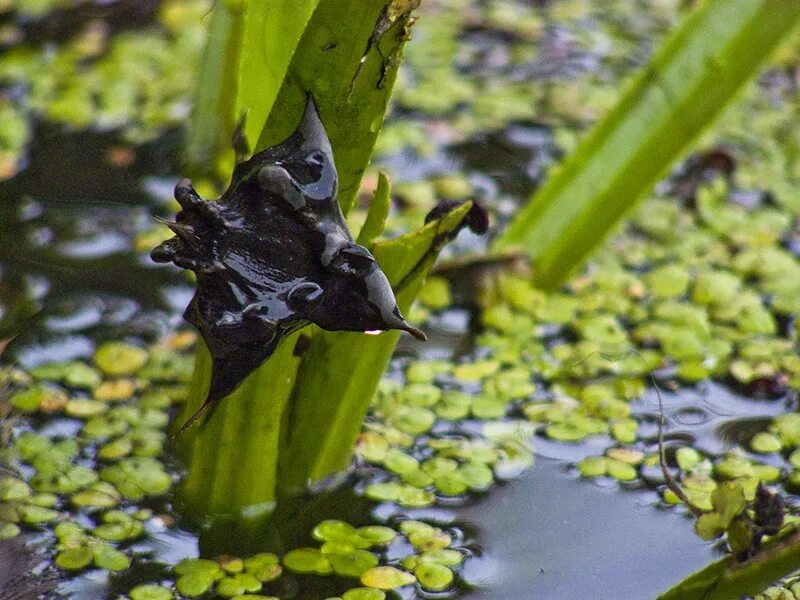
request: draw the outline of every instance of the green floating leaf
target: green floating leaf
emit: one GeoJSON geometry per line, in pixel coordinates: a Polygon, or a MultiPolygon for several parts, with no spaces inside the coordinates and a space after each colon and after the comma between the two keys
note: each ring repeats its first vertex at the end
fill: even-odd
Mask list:
{"type": "Polygon", "coordinates": [[[20,527],[14,523],[0,521],[0,540],[5,540],[13,538],[17,536],[21,533],[20,527]]]}
{"type": "Polygon", "coordinates": [[[108,544],[102,543],[96,545],[92,548],[94,563],[98,568],[114,571],[121,571],[129,568],[131,560],[126,554],[114,548],[108,544]]]}
{"type": "Polygon", "coordinates": [[[348,590],[342,594],[342,600],[385,600],[386,594],[382,590],[373,588],[355,588],[348,590]]]}
{"type": "Polygon", "coordinates": [[[238,573],[224,578],[217,582],[215,591],[218,595],[229,598],[241,595],[250,592],[256,592],[260,590],[262,586],[262,582],[254,576],[248,573],[238,573]]]}
{"type": "Polygon", "coordinates": [[[96,352],[94,358],[96,364],[105,374],[113,376],[119,376],[132,374],[144,366],[148,359],[148,352],[140,347],[121,342],[106,342],[99,347],[96,352]]]}
{"type": "Polygon", "coordinates": [[[172,600],[174,597],[173,591],[169,588],[153,584],[143,584],[131,589],[127,594],[130,600],[172,600]]]}
{"type": "Polygon", "coordinates": [[[390,527],[375,525],[360,527],[357,532],[360,537],[369,541],[371,545],[386,545],[392,542],[397,536],[397,532],[390,527]]]}
{"type": "Polygon", "coordinates": [[[431,591],[440,591],[446,589],[452,584],[454,577],[453,572],[446,566],[431,562],[422,562],[414,568],[414,573],[422,588],[431,591]]]}
{"type": "Polygon", "coordinates": [[[321,575],[329,574],[334,570],[328,558],[320,550],[312,548],[299,548],[290,551],[284,556],[283,561],[284,566],[291,571],[304,574],[315,573],[321,575]]]}
{"type": "Polygon", "coordinates": [[[93,551],[89,548],[84,546],[76,548],[69,548],[58,553],[55,559],[55,564],[60,568],[68,570],[79,570],[83,569],[93,562],[94,556],[93,551]]]}
{"type": "Polygon", "coordinates": [[[357,550],[348,554],[335,554],[328,557],[334,571],[337,575],[358,578],[366,571],[378,565],[378,557],[370,552],[363,550],[357,550]]]}
{"type": "Polygon", "coordinates": [[[394,589],[412,584],[416,581],[415,575],[390,566],[380,566],[369,569],[361,575],[361,583],[368,587],[386,590],[394,589]]]}
{"type": "Polygon", "coordinates": [[[215,580],[214,576],[207,572],[191,572],[181,575],[176,581],[176,589],[182,595],[192,598],[200,596],[208,592],[213,587],[215,580]]]}

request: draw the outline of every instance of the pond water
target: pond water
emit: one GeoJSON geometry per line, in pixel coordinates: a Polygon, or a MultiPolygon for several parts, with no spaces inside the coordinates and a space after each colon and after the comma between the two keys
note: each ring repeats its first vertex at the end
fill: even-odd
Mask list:
{"type": "MultiPolygon", "coordinates": [[[[371,413],[351,477],[336,491],[279,508],[282,523],[270,522],[247,540],[230,531],[201,538],[173,512],[170,492],[125,496],[114,503],[131,515],[144,508],[142,532],[117,544],[134,559],[129,569],[55,569],[54,522],[71,520],[90,530],[100,522],[102,510],[73,503],[73,492],[52,488],[59,517],[22,520],[33,559],[46,558],[33,578],[52,582],[56,595],[77,599],[119,597],[139,583],[173,583],[172,566],[186,558],[318,546],[310,531],[323,519],[340,519],[357,527],[381,523],[398,529],[411,518],[443,528],[465,560],[446,592],[432,592],[408,585],[390,593],[392,598],[652,598],[722,554],[719,542],[703,542],[694,532],[692,520],[667,500],[655,457],[659,403],[652,382],[661,385],[670,465],[686,484],[717,479],[765,480],[782,489],[793,512],[798,481],[791,453],[798,444],[779,420],[796,409],[796,334],[791,310],[763,301],[772,329],[721,314],[721,308],[697,299],[703,268],[725,269],[753,240],[734,237],[742,227],[764,233],[758,244],[782,251],[781,260],[798,262],[789,240],[798,239],[795,207],[765,201],[767,167],[752,158],[741,125],[749,115],[742,108],[720,126],[719,139],[737,145],[741,185],[731,185],[729,228],[716,230],[682,193],[692,196],[720,174],[690,159],[648,204],[661,220],[637,216],[633,227],[608,244],[591,268],[561,293],[543,299],[517,282],[514,269],[478,263],[465,267],[445,262],[436,281],[448,283],[448,302],[422,301],[411,317],[425,322],[430,344],[402,340],[371,413]],[[421,461],[457,457],[462,467],[471,452],[492,452],[490,483],[450,493],[444,483],[421,485],[426,495],[406,503],[379,496],[376,485],[412,477],[370,454],[371,434],[393,440],[388,445],[421,461]],[[722,371],[710,366],[719,349],[700,335],[702,360],[660,330],[650,334],[646,326],[695,319],[699,328],[730,336],[738,354],[724,354],[722,371]],[[641,280],[654,289],[674,273],[647,279],[649,272],[674,262],[690,273],[691,283],[652,301],[632,290],[641,280]],[[434,413],[437,423],[411,435],[398,424],[395,401],[434,413]],[[678,244],[662,228],[695,235],[705,245],[682,263],[678,244]],[[595,478],[580,470],[586,460],[607,455],[608,465],[634,467],[632,475],[607,468],[595,478]],[[599,352],[591,342],[610,354],[641,353],[622,367],[592,364],[599,352]],[[462,415],[456,401],[419,399],[428,394],[471,397],[462,415]],[[500,280],[497,303],[476,292],[492,279],[500,280]],[[757,435],[779,436],[778,450],[757,446],[757,435]],[[767,350],[747,347],[747,326],[753,338],[770,342],[767,350]],[[678,447],[698,451],[696,462],[675,458],[678,447]],[[746,368],[765,370],[758,376],[737,376],[746,368]],[[515,292],[539,308],[527,312],[515,292]],[[736,198],[756,198],[750,211],[736,198]],[[503,378],[523,391],[501,388],[503,378]]],[[[435,2],[423,15],[393,112],[378,147],[377,165],[394,175],[398,207],[388,226],[394,233],[415,224],[438,197],[480,197],[490,209],[496,231],[543,180],[547,171],[616,97],[620,78],[641,63],[682,11],[677,2],[647,2],[635,10],[616,2],[606,19],[585,2],[562,3],[474,2],[460,17],[453,2],[435,2]],[[430,84],[444,76],[450,98],[432,98],[430,84]]],[[[98,345],[121,340],[152,349],[185,328],[180,316],[192,293],[191,283],[176,269],[154,265],[146,255],[162,234],[153,216],[168,216],[170,191],[180,174],[180,110],[143,136],[148,125],[84,128],[44,111],[45,118],[27,116],[31,131],[9,177],[0,186],[0,340],[14,335],[2,361],[26,371],[68,359],[92,365],[98,345]]],[[[104,433],[86,442],[87,423],[110,409],[88,403],[26,415],[11,424],[9,446],[20,452],[19,439],[32,432],[56,441],[82,439],[73,463],[95,470],[115,465],[116,456],[98,454],[118,433],[104,433]]],[[[289,574],[267,583],[264,594],[310,600],[338,595],[357,585],[356,579],[289,574]]],[[[796,86],[779,67],[747,98],[747,110],[763,109],[761,97],[773,93],[778,107],[764,125],[780,129],[796,108],[796,86]]],[[[29,97],[51,108],[53,100],[37,98],[36,76],[28,72],[8,81],[9,67],[2,71],[6,97],[29,97]]],[[[18,21],[17,46],[39,48],[53,24],[37,18],[18,21]]],[[[761,287],[762,274],[734,265],[742,280],[736,293],[771,297],[785,290],[761,287]]],[[[466,232],[448,249],[448,260],[475,253],[486,242],[466,232]]],[[[76,33],[95,18],[108,21],[107,38],[125,29],[114,13],[65,20],[76,33]]],[[[401,536],[379,554],[382,562],[395,565],[415,548],[401,536]]],[[[159,18],[158,2],[147,2],[128,26],[146,28],[159,18]]],[[[97,385],[60,379],[72,399],[95,397],[97,385]]],[[[35,459],[12,460],[25,480],[35,481],[35,459]]],[[[166,467],[170,483],[181,471],[170,456],[155,452],[166,467]]],[[[178,411],[169,401],[147,414],[155,420],[178,411]]],[[[0,596],[19,582],[8,582],[0,564],[0,596]]],[[[178,375],[157,388],[186,384],[178,375]]],[[[31,383],[17,372],[14,387],[31,383]]],[[[187,352],[178,371],[186,376],[187,352]]]]}

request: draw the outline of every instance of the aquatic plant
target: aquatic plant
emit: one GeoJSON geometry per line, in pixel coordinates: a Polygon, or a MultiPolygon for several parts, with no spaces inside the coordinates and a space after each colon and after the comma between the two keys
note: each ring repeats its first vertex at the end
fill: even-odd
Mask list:
{"type": "Polygon", "coordinates": [[[772,53],[784,37],[793,30],[800,16],[800,5],[791,2],[707,0],[674,33],[639,74],[613,109],[593,130],[494,242],[496,248],[521,246],[533,261],[537,284],[549,289],[556,289],[645,194],[692,140],[707,127],[772,53]]]}

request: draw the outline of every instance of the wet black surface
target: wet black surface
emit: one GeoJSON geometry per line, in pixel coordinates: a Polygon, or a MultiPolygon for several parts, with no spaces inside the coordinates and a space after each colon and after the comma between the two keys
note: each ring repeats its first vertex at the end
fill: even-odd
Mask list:
{"type": "Polygon", "coordinates": [[[196,274],[198,288],[185,312],[185,319],[200,332],[212,356],[212,374],[207,400],[182,427],[189,427],[204,411],[229,394],[274,352],[281,340],[311,322],[327,330],[360,332],[399,329],[424,339],[424,334],[407,323],[401,315],[391,285],[369,251],[355,242],[337,202],[338,181],[331,145],[310,95],[304,118],[289,138],[280,144],[264,150],[236,166],[230,186],[217,202],[208,202],[199,197],[189,180],[180,181],[174,193],[182,208],[175,221],[166,224],[176,235],[152,250],[151,258],[160,263],[171,262],[196,274]]]}

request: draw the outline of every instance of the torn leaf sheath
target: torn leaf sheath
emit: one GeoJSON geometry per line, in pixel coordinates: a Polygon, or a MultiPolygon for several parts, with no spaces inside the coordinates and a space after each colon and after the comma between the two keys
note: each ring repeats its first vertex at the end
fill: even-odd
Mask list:
{"type": "Polygon", "coordinates": [[[186,179],[177,184],[174,195],[182,207],[170,227],[176,235],[155,248],[151,255],[156,262],[171,262],[196,273],[197,288],[184,317],[201,332],[212,356],[211,384],[206,402],[187,426],[207,407],[231,393],[247,376],[274,352],[281,340],[310,321],[327,330],[361,331],[399,329],[424,339],[423,333],[407,324],[400,312],[391,286],[370,252],[354,242],[337,202],[337,177],[330,144],[314,105],[310,98],[302,121],[296,131],[284,142],[261,152],[236,167],[228,190],[216,202],[205,202],[186,179]]]}

